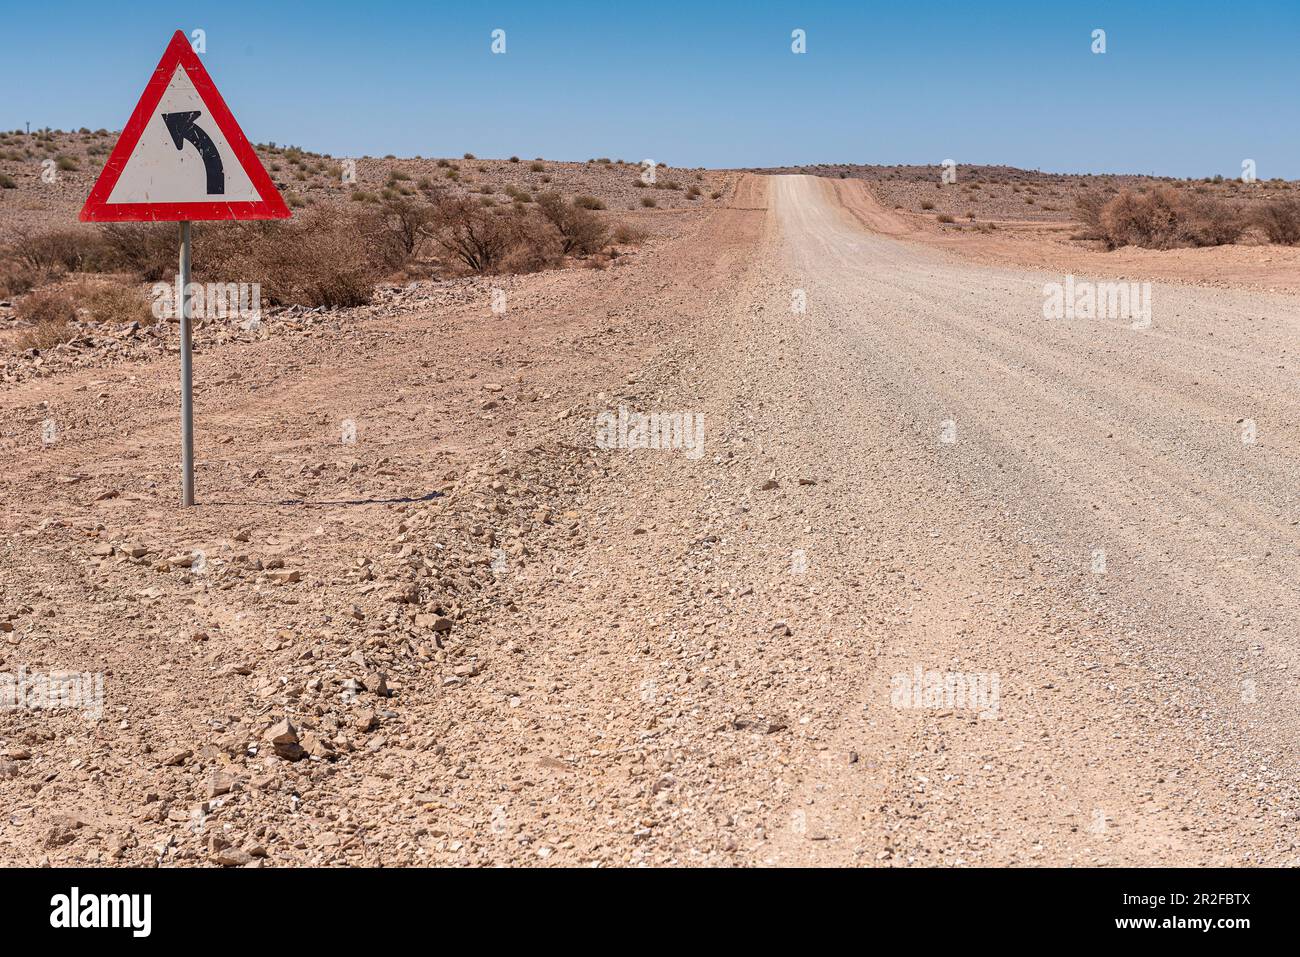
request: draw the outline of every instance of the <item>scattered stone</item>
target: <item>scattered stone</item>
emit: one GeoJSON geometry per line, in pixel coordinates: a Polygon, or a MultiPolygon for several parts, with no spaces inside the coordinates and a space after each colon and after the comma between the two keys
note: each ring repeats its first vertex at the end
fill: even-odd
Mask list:
{"type": "Polygon", "coordinates": [[[273,747],[277,755],[286,760],[297,761],[307,756],[305,749],[301,746],[296,730],[287,718],[270,727],[265,737],[273,747]]]}
{"type": "Polygon", "coordinates": [[[732,727],[736,730],[746,730],[762,734],[773,734],[786,729],[786,724],[776,719],[772,719],[759,715],[757,716],[745,716],[737,717],[732,720],[732,727]]]}
{"type": "Polygon", "coordinates": [[[419,589],[417,585],[413,583],[409,583],[400,586],[393,591],[389,596],[390,601],[401,604],[414,604],[419,602],[419,589]]]}
{"type": "Polygon", "coordinates": [[[162,760],[161,765],[167,767],[184,765],[191,756],[193,752],[190,750],[178,750],[166,754],[162,760]]]}
{"type": "Polygon", "coordinates": [[[309,731],[302,734],[300,743],[310,757],[328,760],[332,760],[338,756],[334,746],[330,741],[321,735],[314,732],[309,731]]]}
{"type": "Polygon", "coordinates": [[[47,849],[67,845],[76,839],[76,831],[84,826],[84,822],[77,816],[70,814],[57,814],[51,820],[51,825],[44,835],[43,844],[47,849]]]}
{"type": "Polygon", "coordinates": [[[235,776],[223,771],[213,771],[207,777],[205,786],[206,796],[210,799],[229,793],[235,785],[236,781],[235,776]]]}
{"type": "Polygon", "coordinates": [[[135,846],[136,842],[134,835],[128,832],[123,834],[115,833],[111,834],[106,841],[106,848],[111,858],[119,860],[124,857],[127,850],[135,846]]]}
{"type": "Polygon", "coordinates": [[[222,867],[238,867],[246,865],[253,860],[253,856],[246,851],[235,848],[225,848],[209,855],[209,861],[222,867]]]}

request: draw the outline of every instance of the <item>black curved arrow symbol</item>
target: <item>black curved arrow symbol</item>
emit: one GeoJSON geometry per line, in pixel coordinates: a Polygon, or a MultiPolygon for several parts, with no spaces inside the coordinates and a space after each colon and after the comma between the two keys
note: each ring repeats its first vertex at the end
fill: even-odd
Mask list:
{"type": "Polygon", "coordinates": [[[195,124],[195,120],[201,115],[201,111],[184,111],[161,115],[178,151],[183,149],[184,140],[189,140],[197,149],[205,165],[207,184],[207,194],[212,195],[224,195],[224,170],[221,157],[213,141],[203,129],[195,124]]]}

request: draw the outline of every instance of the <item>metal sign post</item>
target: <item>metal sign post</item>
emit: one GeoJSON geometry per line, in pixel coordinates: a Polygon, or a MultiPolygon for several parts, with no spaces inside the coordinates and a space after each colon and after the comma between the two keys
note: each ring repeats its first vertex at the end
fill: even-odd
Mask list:
{"type": "Polygon", "coordinates": [[[190,292],[191,254],[191,222],[184,220],[181,224],[181,238],[179,265],[180,341],[181,394],[182,469],[183,473],[182,506],[194,506],[194,500],[191,333],[192,303],[190,292]]]}

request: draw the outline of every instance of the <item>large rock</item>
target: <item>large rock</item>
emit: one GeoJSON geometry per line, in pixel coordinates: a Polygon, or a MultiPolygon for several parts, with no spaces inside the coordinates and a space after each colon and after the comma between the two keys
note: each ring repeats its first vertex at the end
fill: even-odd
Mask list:
{"type": "Polygon", "coordinates": [[[272,726],[268,731],[266,737],[277,755],[286,760],[294,761],[304,759],[307,755],[306,750],[301,746],[297,731],[287,718],[272,726]]]}

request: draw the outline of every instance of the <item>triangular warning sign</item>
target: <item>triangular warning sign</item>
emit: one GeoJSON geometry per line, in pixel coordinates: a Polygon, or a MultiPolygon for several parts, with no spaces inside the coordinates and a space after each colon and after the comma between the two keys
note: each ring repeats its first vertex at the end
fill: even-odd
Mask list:
{"type": "Polygon", "coordinates": [[[256,220],[291,217],[289,210],[183,33],[177,30],[80,213],[82,221],[256,220]]]}

